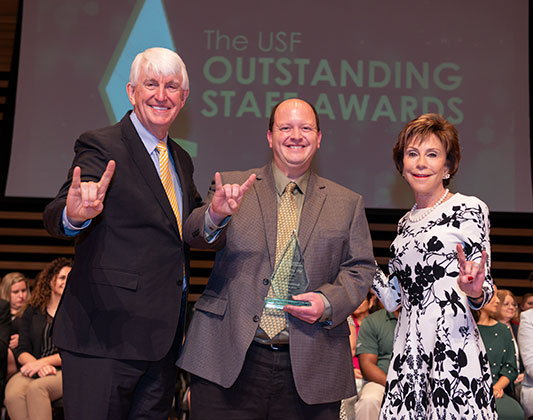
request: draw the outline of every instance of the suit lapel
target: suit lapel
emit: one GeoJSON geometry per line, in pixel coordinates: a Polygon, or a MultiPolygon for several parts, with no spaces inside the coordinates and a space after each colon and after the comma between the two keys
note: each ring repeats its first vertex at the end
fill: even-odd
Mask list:
{"type": "Polygon", "coordinates": [[[310,177],[300,218],[298,233],[299,240],[302,251],[304,253],[312,233],[315,227],[324,204],[327,195],[325,186],[317,175],[312,172],[310,177]]]}
{"type": "Polygon", "coordinates": [[[262,168],[257,175],[257,179],[254,185],[261,213],[261,217],[264,227],[268,251],[272,268],[274,269],[276,249],[277,223],[277,198],[276,194],[275,183],[270,164],[262,168]]]}
{"type": "Polygon", "coordinates": [[[145,180],[149,188],[154,195],[162,210],[168,218],[174,227],[179,237],[177,222],[171,206],[156,169],[152,160],[133,125],[130,120],[129,113],[121,120],[122,134],[122,140],[131,155],[132,159],[134,163],[145,180]]]}

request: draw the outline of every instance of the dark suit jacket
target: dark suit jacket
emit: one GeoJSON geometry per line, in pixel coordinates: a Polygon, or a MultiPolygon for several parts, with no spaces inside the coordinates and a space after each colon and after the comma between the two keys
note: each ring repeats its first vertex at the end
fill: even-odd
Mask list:
{"type": "MultiPolygon", "coordinates": [[[[367,295],[375,270],[375,265],[363,201],[358,194],[313,173],[309,180],[300,220],[298,235],[303,254],[305,270],[309,279],[309,291],[321,291],[332,305],[332,322],[329,327],[319,323],[309,324],[289,315],[290,351],[293,374],[298,394],[308,405],[337,401],[355,394],[352,359],[349,342],[349,329],[346,319],[367,295]]],[[[205,291],[195,305],[195,311],[178,365],[189,372],[225,387],[231,387],[242,369],[246,353],[255,335],[269,286],[268,280],[274,270],[277,217],[277,199],[271,165],[244,172],[222,173],[223,182],[242,184],[252,172],[257,174],[257,180],[243,198],[240,209],[213,244],[206,244],[203,234],[205,206],[195,210],[185,224],[184,237],[194,247],[211,247],[217,250],[214,268],[205,291]]],[[[212,186],[207,201],[211,199],[213,191],[212,186]]]]}
{"type": "Polygon", "coordinates": [[[20,324],[19,339],[19,344],[13,353],[17,359],[22,353],[27,352],[34,356],[37,359],[41,358],[41,352],[43,341],[43,337],[45,326],[47,321],[46,316],[41,310],[32,306],[28,306],[22,316],[20,324]]]}
{"type": "MultiPolygon", "coordinates": [[[[188,248],[180,239],[176,220],[154,165],[127,114],[117,125],[81,134],[75,146],[75,157],[66,182],[44,212],[44,224],[49,233],[57,237],[64,237],[61,219],[74,166],[81,166],[82,181],[99,181],[109,160],[116,160],[116,169],[105,198],[103,211],[76,240],[74,265],[69,275],[66,287],[54,321],[54,342],[59,348],[84,354],[121,359],[146,360],[159,360],[167,354],[175,337],[180,318],[184,272],[188,273],[188,248]]],[[[183,220],[196,207],[202,204],[193,181],[193,165],[190,157],[184,150],[169,139],[168,146],[173,158],[183,193],[183,220]]]]}
{"type": "Polygon", "coordinates": [[[6,380],[7,356],[7,351],[9,344],[11,332],[11,323],[10,304],[6,301],[0,298],[0,401],[3,401],[4,392],[4,388],[6,380]]]}
{"type": "Polygon", "coordinates": [[[7,351],[9,344],[11,332],[11,323],[10,304],[6,301],[0,298],[0,360],[6,360],[7,351]]]}

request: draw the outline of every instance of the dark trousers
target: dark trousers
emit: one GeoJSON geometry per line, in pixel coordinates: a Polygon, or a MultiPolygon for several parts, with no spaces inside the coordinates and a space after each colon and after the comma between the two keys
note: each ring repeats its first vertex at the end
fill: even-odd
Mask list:
{"type": "Polygon", "coordinates": [[[314,420],[339,420],[340,402],[326,404],[308,405],[298,395],[293,378],[288,348],[281,350],[273,350],[268,347],[253,343],[249,348],[242,371],[233,386],[227,389],[199,377],[192,375],[191,380],[191,420],[314,420]]]}
{"type": "Polygon", "coordinates": [[[175,365],[175,348],[171,350],[163,359],[154,362],[148,361],[122,360],[94,357],[61,350],[63,377],[63,395],[65,418],[69,420],[131,420],[138,420],[142,419],[151,420],[167,420],[169,416],[176,383],[177,369],[175,365]]]}

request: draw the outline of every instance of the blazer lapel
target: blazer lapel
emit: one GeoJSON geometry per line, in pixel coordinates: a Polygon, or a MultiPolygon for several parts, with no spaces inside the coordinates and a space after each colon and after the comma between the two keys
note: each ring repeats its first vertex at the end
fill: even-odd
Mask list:
{"type": "Polygon", "coordinates": [[[261,168],[254,183],[254,188],[256,192],[261,214],[261,219],[263,223],[271,266],[273,270],[274,268],[276,251],[277,221],[277,200],[275,184],[270,164],[261,168]]]}
{"type": "Polygon", "coordinates": [[[180,185],[182,192],[182,206],[181,213],[182,223],[189,213],[190,206],[191,204],[189,200],[190,198],[186,191],[185,185],[185,179],[183,170],[183,166],[180,160],[180,157],[177,150],[180,146],[175,143],[169,136],[167,142],[169,151],[170,151],[179,180],[180,185]]]}
{"type": "Polygon", "coordinates": [[[311,235],[315,227],[324,204],[327,194],[325,186],[317,175],[312,172],[309,181],[303,206],[299,224],[298,235],[299,240],[302,251],[304,253],[309,241],[311,235]]]}
{"type": "Polygon", "coordinates": [[[133,161],[138,168],[140,173],[144,178],[149,188],[154,195],[162,210],[168,218],[174,227],[179,237],[177,222],[171,206],[156,169],[152,160],[129,118],[129,113],[121,120],[122,132],[122,140],[132,157],[133,161]]]}

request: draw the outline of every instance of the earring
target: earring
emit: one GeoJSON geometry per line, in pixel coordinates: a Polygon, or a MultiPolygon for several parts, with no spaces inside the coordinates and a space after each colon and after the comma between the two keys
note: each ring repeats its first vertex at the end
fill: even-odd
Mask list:
{"type": "Polygon", "coordinates": [[[444,179],[449,179],[450,178],[450,174],[448,173],[444,175],[443,178],[444,179]]]}

